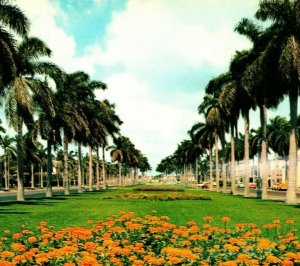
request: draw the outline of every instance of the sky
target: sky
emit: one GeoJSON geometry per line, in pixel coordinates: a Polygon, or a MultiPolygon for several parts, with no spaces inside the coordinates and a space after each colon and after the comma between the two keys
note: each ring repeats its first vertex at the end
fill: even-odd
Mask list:
{"type": "MultiPolygon", "coordinates": [[[[116,111],[123,122],[121,129],[123,135],[129,137],[136,147],[146,155],[153,169],[165,157],[173,153],[180,142],[188,138],[187,131],[197,122],[204,119],[198,114],[197,109],[204,95],[204,89],[209,80],[228,70],[229,62],[235,51],[251,48],[251,44],[247,39],[233,31],[236,24],[244,17],[252,18],[258,7],[259,0],[109,0],[16,0],[15,2],[25,13],[31,21],[30,35],[38,37],[48,44],[53,53],[51,60],[56,63],[68,73],[79,70],[88,72],[92,79],[104,81],[108,86],[107,91],[96,91],[97,99],[107,99],[116,105],[116,111]]],[[[252,112],[250,124],[254,127],[258,127],[258,114],[252,112]]],[[[280,115],[288,116],[288,106],[286,102],[280,106],[280,115]]],[[[271,111],[269,117],[279,114],[271,111]]]]}

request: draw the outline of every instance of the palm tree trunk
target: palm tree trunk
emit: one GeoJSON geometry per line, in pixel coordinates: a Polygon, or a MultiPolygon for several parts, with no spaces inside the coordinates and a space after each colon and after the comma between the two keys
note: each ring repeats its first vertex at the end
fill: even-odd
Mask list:
{"type": "Polygon", "coordinates": [[[216,191],[218,192],[220,191],[219,182],[220,178],[219,163],[218,146],[218,136],[219,135],[215,134],[215,159],[216,175],[216,191]]]}
{"type": "Polygon", "coordinates": [[[23,151],[22,147],[23,137],[22,132],[23,122],[22,118],[18,117],[17,128],[17,179],[18,183],[17,196],[17,201],[23,201],[25,200],[24,193],[24,183],[23,164],[23,151]]]}
{"type": "Polygon", "coordinates": [[[68,139],[65,132],[64,131],[63,141],[63,145],[64,163],[64,181],[65,189],[64,193],[65,195],[69,195],[70,194],[69,183],[69,179],[68,162],[68,139]]]}
{"type": "Polygon", "coordinates": [[[233,195],[237,194],[236,193],[236,169],[235,164],[236,166],[235,157],[235,146],[234,129],[234,125],[231,125],[231,167],[230,171],[231,179],[231,190],[233,195]]]}
{"type": "Polygon", "coordinates": [[[210,173],[210,185],[209,187],[211,191],[213,187],[213,170],[212,155],[212,146],[213,145],[209,144],[209,157],[210,173]]]}
{"type": "Polygon", "coordinates": [[[195,160],[195,181],[197,185],[198,183],[199,169],[198,158],[198,156],[195,160]]]}
{"type": "Polygon", "coordinates": [[[103,188],[106,189],[108,188],[107,181],[106,173],[105,164],[105,146],[103,143],[102,150],[102,176],[103,184],[103,188]]]}
{"type": "MultiPolygon", "coordinates": [[[[49,198],[53,196],[52,187],[52,172],[53,168],[52,163],[52,148],[51,141],[49,138],[47,141],[47,182],[46,197],[50,197],[49,198]]],[[[43,187],[43,183],[42,185],[43,179],[43,175],[41,175],[41,187],[43,187]]]]}
{"type": "Polygon", "coordinates": [[[82,143],[78,142],[78,192],[81,193],[83,192],[82,187],[82,180],[83,174],[82,159],[81,148],[81,144],[82,143]]]}
{"type": "Polygon", "coordinates": [[[222,172],[223,188],[223,193],[227,193],[227,182],[226,178],[227,180],[226,167],[225,159],[223,156],[222,161],[222,172]]]}
{"type": "Polygon", "coordinates": [[[43,180],[43,166],[44,165],[40,164],[40,184],[42,184],[43,180]]]}
{"type": "Polygon", "coordinates": [[[34,165],[35,164],[31,163],[31,189],[34,189],[35,185],[34,187],[34,165]]]}
{"type": "Polygon", "coordinates": [[[249,197],[250,196],[249,185],[249,178],[251,174],[251,172],[249,160],[249,110],[246,115],[245,113],[244,120],[244,136],[245,134],[244,141],[244,174],[245,172],[244,181],[245,186],[244,189],[244,195],[245,197],[249,197]]]}
{"type": "Polygon", "coordinates": [[[92,155],[92,148],[90,144],[89,147],[89,191],[93,191],[93,170],[92,155]]]}
{"type": "Polygon", "coordinates": [[[288,188],[286,194],[286,203],[291,204],[296,204],[297,202],[296,192],[297,182],[297,141],[296,137],[297,123],[297,117],[298,93],[299,89],[298,86],[296,90],[289,89],[290,114],[290,122],[289,153],[289,157],[288,180],[288,188]]]}
{"type": "Polygon", "coordinates": [[[100,190],[100,180],[99,165],[99,148],[97,145],[96,152],[96,158],[97,156],[96,165],[96,181],[97,179],[96,186],[97,190],[100,190]]]}
{"type": "Polygon", "coordinates": [[[267,163],[268,163],[267,158],[267,141],[266,136],[267,116],[267,109],[265,104],[264,103],[261,107],[260,105],[260,116],[262,132],[262,136],[261,153],[261,169],[262,189],[262,199],[267,199],[268,178],[267,163]]]}
{"type": "Polygon", "coordinates": [[[122,173],[122,166],[121,162],[118,162],[119,177],[119,185],[122,186],[123,186],[122,173]]]}
{"type": "Polygon", "coordinates": [[[7,162],[8,158],[7,159],[5,155],[4,162],[4,176],[5,182],[4,180],[5,184],[5,190],[8,190],[9,189],[8,170],[7,162]]]}

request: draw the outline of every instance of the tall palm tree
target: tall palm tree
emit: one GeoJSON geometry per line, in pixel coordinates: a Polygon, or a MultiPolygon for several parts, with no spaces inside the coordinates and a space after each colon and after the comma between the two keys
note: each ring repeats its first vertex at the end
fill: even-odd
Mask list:
{"type": "Polygon", "coordinates": [[[14,128],[17,133],[17,154],[18,176],[18,184],[17,201],[24,201],[23,168],[22,150],[23,136],[23,128],[24,124],[29,128],[33,126],[34,96],[40,94],[44,90],[43,82],[35,77],[33,76],[36,74],[40,74],[44,69],[38,60],[42,56],[50,56],[51,52],[45,43],[37,38],[32,37],[23,40],[18,46],[16,56],[17,60],[16,63],[16,77],[10,84],[8,87],[5,112],[10,125],[14,128]]]}
{"type": "Polygon", "coordinates": [[[129,153],[130,149],[132,144],[128,137],[121,136],[119,137],[114,139],[114,145],[107,147],[109,148],[106,149],[111,150],[110,153],[112,161],[113,162],[117,161],[118,162],[119,180],[119,185],[122,186],[124,185],[124,181],[122,175],[122,164],[128,161],[129,153]]]}
{"type": "Polygon", "coordinates": [[[252,51],[256,57],[247,67],[243,74],[241,81],[242,86],[253,98],[259,109],[262,132],[261,153],[262,177],[262,198],[267,199],[268,178],[267,161],[268,161],[267,152],[267,140],[266,136],[267,114],[267,109],[272,108],[276,108],[279,103],[283,98],[283,94],[280,90],[279,84],[280,84],[278,69],[276,65],[276,58],[272,54],[278,50],[276,46],[268,45],[275,32],[270,29],[261,30],[263,29],[248,19],[244,19],[239,23],[243,25],[242,29],[238,32],[253,40],[253,46],[252,51]],[[250,28],[249,32],[244,29],[250,28]]]}
{"type": "MultiPolygon", "coordinates": [[[[56,118],[57,123],[63,132],[64,162],[64,169],[65,191],[66,195],[70,194],[69,185],[68,160],[68,148],[69,142],[73,139],[75,132],[81,132],[83,131],[87,134],[89,134],[89,128],[88,119],[86,115],[86,108],[93,108],[89,107],[95,96],[93,90],[98,86],[105,88],[105,84],[91,81],[89,76],[86,72],[78,71],[70,74],[65,74],[62,84],[57,89],[55,96],[55,100],[60,103],[56,118]]],[[[79,181],[79,189],[81,187],[79,181]]],[[[81,134],[77,134],[78,137],[81,134]]],[[[81,152],[79,154],[80,157],[81,152]]]]}
{"type": "Polygon", "coordinates": [[[4,178],[5,182],[4,187],[7,191],[9,189],[10,171],[10,159],[15,157],[16,155],[16,149],[14,144],[16,140],[15,138],[10,137],[6,135],[2,138],[1,139],[1,146],[4,152],[4,178]]]}
{"type": "MultiPolygon", "coordinates": [[[[299,88],[299,82],[300,74],[299,70],[300,62],[300,41],[299,37],[300,15],[300,1],[296,0],[276,1],[264,0],[260,2],[258,11],[256,13],[257,18],[263,21],[270,19],[272,23],[269,29],[275,33],[269,43],[270,48],[266,51],[271,55],[266,58],[275,58],[276,61],[274,65],[279,69],[279,73],[281,84],[281,92],[287,94],[288,94],[290,106],[290,115],[289,158],[288,189],[286,195],[286,203],[296,203],[297,171],[297,143],[296,139],[297,123],[297,116],[299,88]]],[[[270,62],[267,62],[267,66],[270,67],[270,62]]]]}
{"type": "Polygon", "coordinates": [[[1,94],[3,94],[3,88],[7,85],[12,81],[13,81],[17,73],[17,67],[16,62],[17,58],[16,51],[16,42],[15,37],[13,33],[17,34],[21,37],[26,37],[28,33],[29,29],[29,20],[20,9],[16,6],[11,4],[11,2],[6,0],[1,0],[0,3],[0,56],[1,60],[0,65],[0,82],[1,94]]]}
{"type": "MultiPolygon", "coordinates": [[[[230,71],[233,78],[236,82],[237,86],[237,97],[238,101],[235,103],[240,111],[242,116],[244,120],[244,179],[245,186],[244,193],[245,198],[250,196],[249,185],[249,178],[251,175],[249,151],[249,129],[250,125],[249,114],[251,108],[255,110],[255,104],[254,100],[251,96],[243,86],[241,80],[248,65],[250,65],[256,57],[255,53],[251,50],[247,51],[236,52],[236,53],[230,63],[230,71]]],[[[256,39],[255,31],[256,33],[256,26],[252,27],[252,25],[244,21],[240,22],[235,30],[239,32],[247,32],[247,36],[252,36],[256,39]]]]}

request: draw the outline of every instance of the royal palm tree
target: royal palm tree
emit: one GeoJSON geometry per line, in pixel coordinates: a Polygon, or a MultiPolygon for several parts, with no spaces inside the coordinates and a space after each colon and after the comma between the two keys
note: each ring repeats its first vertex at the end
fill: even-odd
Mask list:
{"type": "Polygon", "coordinates": [[[45,84],[33,75],[38,74],[42,74],[45,70],[45,63],[41,63],[37,60],[42,56],[50,56],[51,52],[45,43],[37,38],[32,37],[24,40],[18,45],[16,56],[17,59],[16,64],[16,77],[10,84],[8,87],[5,110],[6,116],[9,122],[9,125],[13,127],[17,133],[17,150],[18,180],[18,184],[17,201],[24,201],[23,169],[23,160],[22,158],[23,154],[22,150],[23,134],[23,128],[24,124],[29,128],[33,127],[34,97],[43,93],[45,84]]]}
{"type": "MultiPolygon", "coordinates": [[[[289,0],[283,1],[275,0],[262,0],[256,13],[256,17],[262,21],[271,20],[272,22],[271,26],[269,26],[270,31],[274,33],[268,44],[268,48],[266,51],[266,59],[272,58],[273,60],[266,60],[266,67],[273,66],[280,70],[276,73],[280,77],[281,93],[288,94],[290,106],[290,115],[289,158],[288,189],[286,195],[286,203],[296,203],[297,171],[297,143],[296,139],[297,123],[297,109],[299,90],[299,80],[300,74],[299,70],[300,60],[300,43],[299,38],[300,14],[300,0],[289,0]]],[[[273,70],[273,78],[275,72],[273,70]]]]}
{"type": "Polygon", "coordinates": [[[0,56],[1,60],[0,65],[0,85],[2,95],[3,93],[3,88],[10,83],[14,79],[17,74],[17,64],[16,62],[17,58],[16,44],[15,35],[14,37],[13,32],[21,37],[26,37],[28,33],[29,29],[29,20],[20,9],[16,6],[11,4],[11,2],[6,0],[1,0],[0,3],[0,56]]]}
{"type": "Polygon", "coordinates": [[[248,19],[244,19],[239,23],[243,25],[243,30],[239,30],[237,31],[253,41],[252,53],[257,56],[246,68],[241,79],[241,83],[243,87],[252,98],[259,109],[262,132],[261,153],[262,175],[262,198],[267,199],[268,178],[267,163],[267,140],[266,136],[267,114],[267,109],[272,108],[276,108],[281,100],[283,99],[283,95],[279,88],[280,81],[278,78],[279,74],[276,64],[276,58],[272,54],[276,51],[277,47],[268,45],[274,33],[271,29],[263,29],[248,19]],[[251,30],[244,30],[249,28],[251,30]]]}
{"type": "MultiPolygon", "coordinates": [[[[230,71],[232,76],[236,83],[237,94],[235,94],[238,101],[234,102],[241,114],[244,120],[244,169],[244,182],[245,186],[244,193],[245,198],[250,196],[249,185],[249,177],[251,176],[251,172],[249,160],[249,130],[250,124],[249,115],[250,109],[255,109],[255,103],[252,97],[248,93],[242,85],[241,80],[248,65],[250,65],[256,57],[254,52],[250,51],[246,51],[236,52],[236,53],[230,63],[230,71]]],[[[247,36],[255,37],[256,27],[252,27],[252,25],[244,21],[240,22],[235,30],[238,32],[245,33],[245,35],[247,31],[247,36]]]]}
{"type": "Polygon", "coordinates": [[[112,162],[118,161],[119,186],[122,186],[124,185],[124,181],[122,177],[122,164],[124,164],[127,160],[128,162],[129,153],[132,144],[128,137],[121,136],[119,137],[114,139],[114,145],[108,147],[107,149],[110,150],[110,154],[112,162]]]}
{"type": "Polygon", "coordinates": [[[10,171],[10,160],[11,158],[15,158],[16,154],[16,149],[14,144],[16,140],[13,136],[13,138],[6,135],[2,138],[1,139],[1,146],[3,150],[4,154],[4,178],[5,182],[4,187],[7,191],[9,189],[10,171]]]}

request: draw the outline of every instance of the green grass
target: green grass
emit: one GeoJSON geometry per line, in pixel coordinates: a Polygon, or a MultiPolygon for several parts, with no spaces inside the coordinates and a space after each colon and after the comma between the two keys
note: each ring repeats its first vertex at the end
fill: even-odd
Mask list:
{"type": "Polygon", "coordinates": [[[68,196],[55,196],[51,199],[36,199],[28,200],[24,203],[14,202],[0,202],[0,236],[5,228],[14,231],[18,231],[23,227],[27,227],[32,230],[38,225],[41,220],[45,220],[59,229],[68,226],[73,226],[86,225],[88,219],[97,220],[104,219],[109,215],[118,213],[120,210],[133,211],[138,215],[150,214],[152,210],[157,210],[158,215],[167,215],[171,217],[170,222],[174,223],[178,225],[182,225],[191,220],[201,224],[203,223],[203,217],[209,215],[215,217],[215,225],[222,226],[220,218],[224,216],[229,216],[231,220],[228,225],[232,226],[238,223],[247,223],[252,222],[262,226],[263,224],[270,223],[275,219],[283,221],[287,219],[296,219],[296,228],[299,228],[300,220],[300,205],[288,205],[281,202],[265,201],[254,199],[247,199],[243,197],[192,189],[186,189],[185,192],[207,196],[211,196],[214,199],[207,201],[181,200],[169,201],[153,201],[137,199],[100,199],[104,196],[112,196],[121,193],[132,192],[132,188],[124,188],[105,191],[93,192],[89,192],[81,194],[75,194],[68,196]]]}

